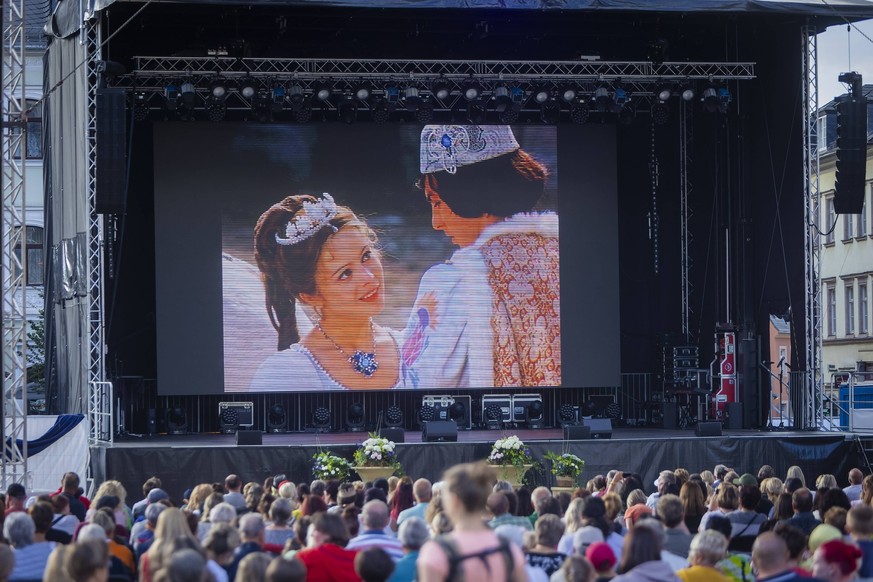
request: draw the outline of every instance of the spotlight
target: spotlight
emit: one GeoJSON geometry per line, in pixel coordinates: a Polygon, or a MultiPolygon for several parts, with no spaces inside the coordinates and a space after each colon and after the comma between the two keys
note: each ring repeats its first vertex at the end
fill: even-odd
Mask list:
{"type": "Polygon", "coordinates": [[[544,424],[544,406],[542,400],[535,400],[529,403],[528,403],[525,409],[524,420],[528,428],[533,429],[543,428],[544,424]]]}
{"type": "Polygon", "coordinates": [[[306,104],[306,100],[304,88],[299,84],[296,83],[287,89],[287,98],[293,111],[297,111],[303,108],[306,104]]]}
{"type": "Polygon", "coordinates": [[[241,81],[239,88],[239,92],[242,97],[246,99],[252,99],[255,95],[257,91],[256,86],[254,79],[248,76],[241,81]]]}
{"type": "Polygon", "coordinates": [[[732,100],[732,96],[727,88],[719,85],[710,84],[703,91],[701,99],[706,110],[710,112],[715,112],[726,113],[728,105],[732,100]]]}
{"type": "Polygon", "coordinates": [[[541,87],[534,90],[533,95],[534,100],[537,104],[541,105],[548,101],[550,97],[549,91],[545,87],[541,87]]]}
{"type": "Polygon", "coordinates": [[[583,417],[593,417],[597,412],[597,404],[592,400],[588,400],[582,404],[580,408],[580,415],[583,417]]]}
{"type": "Polygon", "coordinates": [[[212,98],[218,100],[223,100],[226,98],[228,90],[228,86],[226,81],[220,77],[218,77],[210,83],[210,93],[212,98]]]}
{"type": "Polygon", "coordinates": [[[346,95],[338,107],[339,117],[345,124],[353,124],[357,117],[357,104],[351,95],[346,95]]]}
{"type": "Polygon", "coordinates": [[[542,104],[540,117],[543,123],[553,125],[558,123],[561,111],[560,104],[556,101],[550,100],[542,104]]]}
{"type": "Polygon", "coordinates": [[[512,101],[509,88],[504,85],[498,85],[494,90],[493,94],[495,103],[494,107],[497,112],[501,113],[512,107],[512,101]]]}
{"type": "Polygon", "coordinates": [[[442,101],[448,99],[451,93],[449,84],[444,80],[437,80],[432,84],[431,89],[431,93],[437,100],[442,101]]]}
{"type": "Polygon", "coordinates": [[[614,103],[613,108],[614,111],[620,111],[630,100],[630,94],[617,82],[614,86],[613,99],[614,103]]]}
{"type": "Polygon", "coordinates": [[[311,104],[307,102],[299,109],[292,111],[294,118],[295,122],[300,123],[307,123],[311,120],[312,114],[312,109],[311,104]]]}
{"type": "Polygon", "coordinates": [[[168,433],[172,435],[181,435],[186,433],[188,429],[187,414],[184,408],[178,407],[174,407],[166,411],[166,421],[168,429],[168,433]]]}
{"type": "Polygon", "coordinates": [[[390,117],[390,110],[387,101],[381,97],[377,99],[372,108],[372,119],[375,123],[382,124],[387,122],[390,117]]]}
{"type": "Polygon", "coordinates": [[[402,427],[403,423],[403,414],[401,409],[397,406],[392,405],[386,410],[385,415],[385,422],[386,426],[391,427],[402,427]]]}
{"type": "Polygon", "coordinates": [[[590,114],[590,107],[585,101],[575,101],[570,107],[570,117],[573,122],[579,124],[583,124],[587,122],[590,114]]]}
{"type": "Polygon", "coordinates": [[[612,102],[608,87],[601,84],[596,87],[594,93],[595,108],[599,112],[606,112],[609,108],[612,102]]]}
{"type": "Polygon", "coordinates": [[[463,84],[462,88],[462,92],[465,98],[468,102],[472,102],[477,100],[480,98],[482,90],[480,85],[475,81],[471,79],[463,84]]]}
{"type": "Polygon", "coordinates": [[[434,407],[426,404],[423,404],[420,409],[419,414],[419,422],[421,423],[428,422],[434,420],[436,415],[436,411],[434,407]]]}
{"type": "Polygon", "coordinates": [[[695,95],[695,91],[693,85],[689,85],[682,86],[681,91],[681,96],[682,100],[688,102],[694,99],[695,95]]]}
{"type": "Polygon", "coordinates": [[[501,422],[503,414],[500,405],[495,403],[491,403],[485,406],[485,421],[486,429],[492,430],[496,430],[500,429],[501,422]]]}
{"type": "Polygon", "coordinates": [[[349,405],[346,412],[346,429],[352,432],[360,432],[364,430],[365,426],[365,421],[364,406],[360,403],[355,402],[349,405]]]}
{"type": "Polygon", "coordinates": [[[651,109],[652,120],[657,125],[663,125],[667,123],[669,119],[669,109],[668,104],[662,101],[659,101],[652,104],[651,109]]]}
{"type": "Polygon", "coordinates": [[[164,96],[166,109],[170,111],[174,111],[178,108],[180,97],[179,87],[175,83],[171,82],[164,87],[164,96]]]}
{"type": "Polygon", "coordinates": [[[414,114],[417,122],[423,124],[427,124],[431,122],[433,118],[433,107],[434,109],[433,101],[428,97],[422,98],[420,103],[414,114]]]}
{"type": "Polygon", "coordinates": [[[279,83],[273,86],[271,94],[271,108],[274,113],[279,113],[283,110],[286,92],[285,87],[279,83]]]}
{"type": "Polygon", "coordinates": [[[322,82],[314,86],[314,94],[316,98],[320,101],[325,102],[329,100],[332,94],[332,89],[331,85],[325,82],[322,82]]]}
{"type": "Polygon", "coordinates": [[[656,90],[656,94],[659,101],[664,102],[668,101],[672,95],[672,89],[669,85],[661,84],[656,90]]]}
{"type": "Polygon", "coordinates": [[[195,87],[193,83],[189,80],[185,80],[181,85],[180,89],[182,101],[185,105],[193,106],[195,99],[195,87]]]}
{"type": "Polygon", "coordinates": [[[562,404],[559,408],[559,420],[561,427],[571,426],[577,424],[576,411],[572,405],[568,404],[562,404]]]}
{"type": "Polygon", "coordinates": [[[617,402],[613,402],[608,404],[604,412],[604,416],[614,421],[621,419],[621,407],[617,402]]]}
{"type": "Polygon", "coordinates": [[[313,413],[313,424],[317,432],[328,432],[330,429],[330,411],[324,407],[317,407],[313,413]]]}
{"type": "Polygon", "coordinates": [[[226,112],[226,103],[225,99],[219,99],[212,96],[207,99],[206,106],[207,115],[209,120],[215,122],[220,122],[225,118],[226,112]]]}
{"type": "Polygon", "coordinates": [[[400,90],[398,86],[392,84],[385,88],[385,97],[386,101],[390,104],[392,108],[397,106],[400,99],[400,90]]]}
{"type": "Polygon", "coordinates": [[[220,410],[219,420],[222,434],[232,434],[236,432],[239,426],[239,413],[237,409],[233,408],[225,408],[220,410]]]}
{"type": "Polygon", "coordinates": [[[577,92],[576,88],[571,86],[572,87],[566,87],[562,89],[561,96],[565,103],[573,103],[577,96],[577,92]]]}
{"type": "Polygon", "coordinates": [[[148,120],[150,111],[149,104],[149,94],[142,91],[138,91],[133,94],[133,117],[135,121],[139,122],[148,120]]]}
{"type": "Polygon", "coordinates": [[[367,101],[369,98],[371,93],[370,86],[365,83],[360,83],[355,90],[355,98],[361,101],[367,101]]]}
{"type": "Polygon", "coordinates": [[[286,431],[287,416],[287,412],[284,405],[280,403],[275,403],[270,408],[267,417],[267,430],[271,433],[278,433],[286,431]]]}
{"type": "Polygon", "coordinates": [[[478,125],[485,123],[487,116],[487,109],[484,103],[480,101],[473,101],[468,104],[467,109],[467,119],[470,123],[478,125]]]}
{"type": "Polygon", "coordinates": [[[449,412],[450,418],[457,423],[458,427],[461,428],[468,424],[467,409],[463,403],[459,401],[455,401],[450,407],[449,412]]]}
{"type": "Polygon", "coordinates": [[[420,105],[421,101],[418,88],[414,86],[407,86],[404,91],[404,102],[407,110],[414,112],[416,111],[420,105]]]}

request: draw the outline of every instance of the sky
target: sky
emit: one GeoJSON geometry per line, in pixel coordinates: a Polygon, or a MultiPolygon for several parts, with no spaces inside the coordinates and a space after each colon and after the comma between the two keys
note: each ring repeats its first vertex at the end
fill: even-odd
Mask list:
{"type": "Polygon", "coordinates": [[[862,33],[873,40],[873,19],[854,23],[854,28],[848,33],[846,24],[832,26],[818,36],[818,58],[819,106],[823,106],[837,96],[847,92],[846,87],[838,81],[839,73],[850,71],[855,71],[861,74],[865,84],[873,84],[873,43],[862,35],[862,33]]]}

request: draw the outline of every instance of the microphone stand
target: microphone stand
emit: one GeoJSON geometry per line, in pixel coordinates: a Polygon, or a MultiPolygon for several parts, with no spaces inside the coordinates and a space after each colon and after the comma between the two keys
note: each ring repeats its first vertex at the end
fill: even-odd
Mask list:
{"type": "Polygon", "coordinates": [[[772,397],[768,398],[768,417],[766,430],[771,431],[777,430],[781,431],[785,430],[783,406],[783,390],[784,386],[783,377],[783,372],[784,368],[780,365],[778,375],[774,374],[770,367],[774,362],[762,361],[761,366],[771,378],[777,380],[779,384],[779,403],[780,421],[778,427],[773,426],[772,419],[772,397]]]}

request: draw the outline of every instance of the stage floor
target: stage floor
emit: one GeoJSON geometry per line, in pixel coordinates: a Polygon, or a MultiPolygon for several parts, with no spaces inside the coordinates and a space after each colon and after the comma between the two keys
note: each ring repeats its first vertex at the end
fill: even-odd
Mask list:
{"type": "MultiPolygon", "coordinates": [[[[398,458],[406,474],[435,481],[440,479],[444,470],[457,463],[478,461],[487,457],[495,439],[514,433],[525,442],[539,466],[530,474],[534,484],[553,485],[544,456],[549,451],[574,453],[587,462],[580,484],[611,469],[640,473],[648,490],[661,470],[682,467],[696,473],[722,462],[740,473],[756,473],[761,464],[771,464],[780,476],[792,465],[799,465],[810,480],[823,473],[831,473],[842,481],[850,468],[863,465],[854,436],[846,433],[729,431],[718,437],[697,437],[692,430],[669,430],[653,428],[614,428],[611,440],[563,440],[561,429],[486,431],[459,431],[458,442],[421,442],[421,432],[406,430],[404,443],[397,445],[398,458]]],[[[325,449],[351,460],[356,445],[368,436],[363,432],[315,433],[263,434],[263,445],[237,447],[234,435],[211,434],[165,435],[119,438],[112,447],[92,450],[92,468],[98,480],[118,478],[135,498],[146,478],[155,475],[162,479],[164,487],[174,499],[180,499],[183,491],[200,483],[222,482],[229,473],[239,474],[245,481],[263,482],[266,477],[282,473],[295,482],[311,481],[312,455],[325,449]]]]}

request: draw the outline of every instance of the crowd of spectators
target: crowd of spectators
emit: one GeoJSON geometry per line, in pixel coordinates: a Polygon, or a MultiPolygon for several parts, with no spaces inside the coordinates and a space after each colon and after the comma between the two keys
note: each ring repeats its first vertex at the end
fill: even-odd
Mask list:
{"type": "Polygon", "coordinates": [[[593,477],[586,486],[572,490],[510,486],[483,463],[458,465],[446,471],[442,481],[393,477],[368,483],[327,481],[294,484],[277,475],[257,484],[229,474],[223,482],[198,484],[175,501],[156,476],[143,482],[141,499],[132,504],[120,481],[103,482],[91,500],[84,495],[77,474],[66,473],[57,492],[32,497],[21,484],[10,485],[3,500],[0,580],[155,582],[412,582],[549,582],[674,582],[787,582],[810,579],[838,582],[873,579],[873,478],[854,468],[846,475],[848,486],[841,487],[834,475],[819,475],[809,487],[801,469],[793,466],[782,480],[768,464],[753,473],[740,474],[721,464],[694,474],[683,468],[662,471],[648,489],[638,475],[615,471],[593,477]]]}

